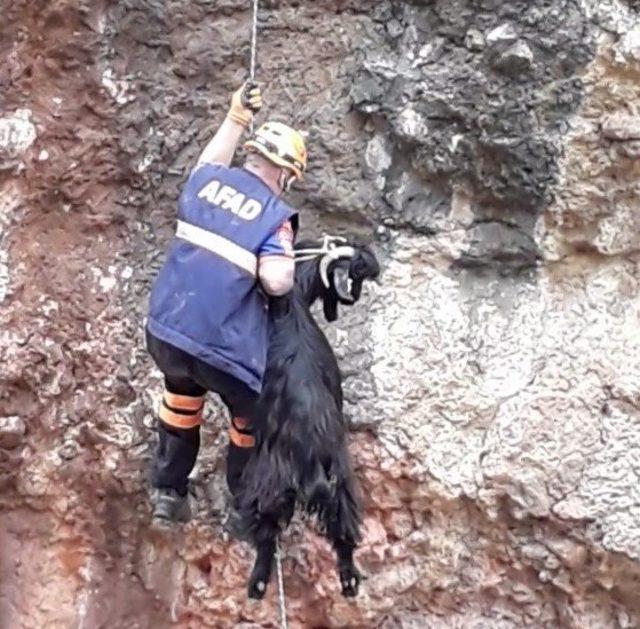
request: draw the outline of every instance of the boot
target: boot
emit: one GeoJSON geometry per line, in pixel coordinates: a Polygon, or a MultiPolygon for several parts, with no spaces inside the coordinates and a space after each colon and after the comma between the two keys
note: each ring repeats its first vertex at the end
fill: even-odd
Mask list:
{"type": "Polygon", "coordinates": [[[234,507],[233,505],[229,505],[228,510],[223,522],[223,531],[229,535],[229,537],[238,541],[251,542],[251,536],[243,525],[240,515],[234,507]]]}
{"type": "Polygon", "coordinates": [[[162,526],[169,526],[174,523],[190,521],[191,515],[191,511],[189,501],[188,493],[182,496],[175,490],[170,488],[161,488],[156,490],[152,498],[153,512],[152,516],[154,524],[162,526]]]}

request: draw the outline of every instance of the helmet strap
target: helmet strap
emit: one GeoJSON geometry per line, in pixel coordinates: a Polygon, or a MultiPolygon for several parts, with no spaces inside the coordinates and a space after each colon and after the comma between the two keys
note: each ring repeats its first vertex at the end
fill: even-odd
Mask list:
{"type": "Polygon", "coordinates": [[[279,184],[283,192],[288,192],[291,188],[296,180],[296,175],[288,175],[287,169],[282,168],[279,180],[279,184]]]}

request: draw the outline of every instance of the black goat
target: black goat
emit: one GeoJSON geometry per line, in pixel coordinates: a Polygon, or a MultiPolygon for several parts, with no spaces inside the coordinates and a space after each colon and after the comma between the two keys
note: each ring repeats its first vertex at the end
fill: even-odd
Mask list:
{"type": "MultiPolygon", "coordinates": [[[[356,597],[361,577],[353,561],[353,553],[359,539],[360,511],[347,446],[347,428],[343,415],[343,395],[339,367],[331,347],[310,311],[310,306],[318,299],[322,300],[326,319],[333,322],[337,317],[339,304],[352,305],[360,299],[363,281],[377,277],[380,269],[374,254],[366,247],[334,248],[333,253],[297,264],[294,290],[287,296],[273,299],[271,305],[269,352],[261,402],[260,424],[255,427],[256,448],[243,473],[240,493],[235,498],[241,529],[258,551],[248,586],[249,598],[263,599],[272,572],[277,538],[282,528],[288,525],[298,503],[308,513],[316,515],[322,529],[334,546],[343,596],[356,597]]],[[[318,247],[317,243],[299,243],[298,249],[318,247]]]]}

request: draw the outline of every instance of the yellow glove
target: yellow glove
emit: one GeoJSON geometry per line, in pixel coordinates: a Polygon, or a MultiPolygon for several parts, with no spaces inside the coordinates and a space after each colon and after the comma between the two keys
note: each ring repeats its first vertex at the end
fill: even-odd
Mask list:
{"type": "Polygon", "coordinates": [[[247,82],[233,94],[230,108],[227,116],[235,122],[245,127],[249,127],[253,119],[253,115],[259,111],[263,105],[261,90],[258,84],[247,82]]]}

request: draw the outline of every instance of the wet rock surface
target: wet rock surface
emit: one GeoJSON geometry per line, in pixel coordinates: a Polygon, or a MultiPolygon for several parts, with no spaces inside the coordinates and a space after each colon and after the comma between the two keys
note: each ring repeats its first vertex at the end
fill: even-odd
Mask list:
{"type": "MultiPolygon", "coordinates": [[[[363,544],[357,559],[369,578],[355,603],[341,599],[330,548],[307,523],[296,522],[283,541],[290,624],[296,627],[634,627],[639,625],[640,527],[637,464],[640,453],[640,224],[637,193],[640,9],[635,2],[585,0],[381,2],[326,0],[311,3],[262,1],[258,76],[267,83],[268,112],[308,130],[312,163],[306,187],[291,197],[304,213],[305,233],[349,233],[374,241],[384,267],[382,282],[327,330],[344,370],[346,409],[355,429],[351,443],[366,509],[363,544]]],[[[214,399],[209,403],[203,450],[193,480],[195,520],[167,535],[150,529],[147,474],[155,438],[153,413],[162,381],[144,351],[142,330],[149,287],[173,229],[178,189],[199,150],[221,119],[230,92],[246,75],[250,7],[222,0],[89,2],[1,2],[0,49],[5,60],[0,75],[0,625],[10,627],[273,627],[278,617],[274,583],[261,606],[246,601],[245,582],[253,557],[250,549],[224,535],[226,499],[223,480],[224,416],[214,399]]]]}

